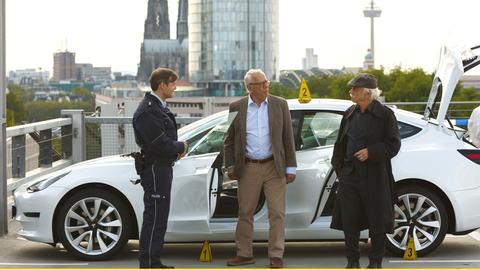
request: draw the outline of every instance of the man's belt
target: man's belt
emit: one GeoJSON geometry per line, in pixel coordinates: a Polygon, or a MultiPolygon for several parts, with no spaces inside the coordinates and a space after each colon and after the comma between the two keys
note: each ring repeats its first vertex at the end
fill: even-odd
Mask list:
{"type": "Polygon", "coordinates": [[[251,159],[247,157],[245,158],[245,162],[253,163],[257,163],[261,164],[266,162],[271,161],[274,159],[272,155],[271,157],[264,159],[251,159]]]}

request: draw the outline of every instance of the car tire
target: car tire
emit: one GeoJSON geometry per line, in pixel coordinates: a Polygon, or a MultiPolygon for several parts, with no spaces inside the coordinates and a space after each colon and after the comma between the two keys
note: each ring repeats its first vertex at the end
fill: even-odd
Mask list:
{"type": "Polygon", "coordinates": [[[441,243],[444,239],[447,232],[448,224],[448,213],[445,204],[438,194],[426,187],[418,185],[405,185],[398,188],[396,192],[398,196],[398,201],[394,207],[394,234],[387,234],[386,249],[392,253],[399,256],[403,256],[408,242],[408,232],[409,228],[413,229],[413,237],[416,251],[418,256],[423,256],[435,250],[441,243]]]}
{"type": "Polygon", "coordinates": [[[56,231],[64,247],[74,256],[82,260],[86,260],[95,261],[108,259],[124,247],[130,234],[132,220],[129,215],[128,209],[123,200],[113,193],[106,190],[95,188],[88,188],[76,192],[66,199],[60,207],[56,224],[56,231]]]}

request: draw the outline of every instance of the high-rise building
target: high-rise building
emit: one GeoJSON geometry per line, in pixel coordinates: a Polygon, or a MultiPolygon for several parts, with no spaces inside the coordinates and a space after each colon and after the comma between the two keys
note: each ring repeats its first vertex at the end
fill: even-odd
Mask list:
{"type": "Polygon", "coordinates": [[[318,68],[318,57],[315,53],[314,55],[314,49],[312,48],[306,48],[306,57],[302,59],[302,66],[303,70],[309,70],[313,68],[318,68]]]}
{"type": "Polygon", "coordinates": [[[168,0],[149,0],[148,5],[148,14],[145,22],[144,39],[141,48],[140,64],[138,65],[137,80],[143,82],[147,82],[152,71],[158,67],[168,67],[176,70],[179,75],[181,80],[187,80],[188,37],[188,27],[187,23],[188,5],[188,0],[179,0],[179,7],[177,27],[177,39],[174,40],[170,39],[170,23],[168,17],[168,0]]]}
{"type": "Polygon", "coordinates": [[[228,96],[244,94],[243,77],[250,68],[259,68],[265,71],[270,80],[277,81],[279,77],[278,65],[279,61],[278,55],[279,39],[278,32],[279,0],[189,0],[189,24],[188,33],[189,45],[188,62],[190,82],[199,87],[207,88],[209,95],[216,96],[223,95],[228,96]]]}
{"type": "Polygon", "coordinates": [[[64,52],[60,52],[54,53],[53,80],[56,81],[72,81],[76,80],[75,56],[75,53],[65,50],[64,52]]]}

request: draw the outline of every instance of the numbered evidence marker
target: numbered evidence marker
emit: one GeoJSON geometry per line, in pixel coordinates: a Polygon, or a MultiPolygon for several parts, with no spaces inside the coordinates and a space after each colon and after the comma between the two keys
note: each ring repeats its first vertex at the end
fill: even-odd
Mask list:
{"type": "Polygon", "coordinates": [[[205,240],[203,244],[199,260],[201,262],[212,262],[212,255],[210,246],[208,240],[205,240]]]}
{"type": "Polygon", "coordinates": [[[407,245],[403,258],[405,260],[415,260],[417,259],[417,255],[413,238],[410,234],[408,237],[408,241],[407,245]]]}
{"type": "Polygon", "coordinates": [[[305,79],[302,78],[301,85],[299,91],[299,95],[298,99],[300,103],[308,103],[312,100],[311,95],[306,82],[305,79]]]}

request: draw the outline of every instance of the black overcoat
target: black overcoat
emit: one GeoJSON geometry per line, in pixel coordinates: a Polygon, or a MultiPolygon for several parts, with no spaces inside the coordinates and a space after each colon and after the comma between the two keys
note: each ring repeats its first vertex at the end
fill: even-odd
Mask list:
{"type": "MultiPolygon", "coordinates": [[[[365,161],[367,166],[367,196],[366,211],[369,211],[368,215],[363,218],[360,225],[360,230],[369,229],[371,233],[385,232],[389,233],[393,233],[393,206],[396,199],[394,192],[394,182],[391,165],[391,160],[399,151],[401,144],[399,131],[396,118],[392,110],[374,99],[369,109],[373,116],[368,128],[367,139],[368,159],[365,161]],[[367,216],[374,217],[380,219],[370,223],[377,224],[374,228],[369,227],[367,216]]],[[[340,175],[346,153],[347,137],[346,135],[349,127],[349,121],[355,110],[357,105],[353,105],[345,111],[341,124],[336,143],[335,142],[331,163],[337,175],[340,175]]],[[[336,202],[333,210],[331,228],[341,230],[349,230],[353,228],[343,228],[349,224],[342,224],[341,213],[342,209],[338,208],[339,203],[336,202]]]]}

